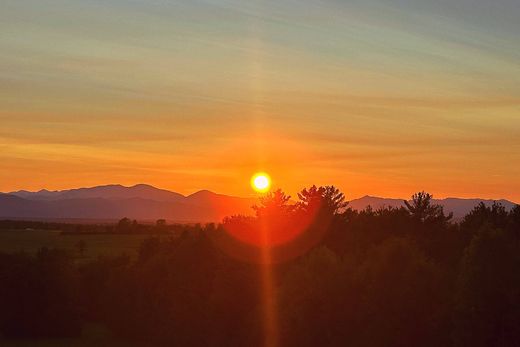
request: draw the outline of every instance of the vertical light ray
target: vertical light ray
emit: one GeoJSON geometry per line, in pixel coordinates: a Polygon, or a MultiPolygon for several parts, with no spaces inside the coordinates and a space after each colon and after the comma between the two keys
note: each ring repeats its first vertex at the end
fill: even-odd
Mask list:
{"type": "Polygon", "coordinates": [[[273,271],[272,246],[272,242],[269,227],[265,221],[261,225],[262,241],[260,246],[261,248],[261,259],[260,263],[261,271],[262,295],[264,334],[264,347],[274,347],[278,346],[279,337],[277,307],[277,301],[273,271]]]}
{"type": "MultiPolygon", "coordinates": [[[[251,18],[249,28],[250,32],[248,52],[249,52],[249,70],[250,81],[249,86],[251,94],[250,96],[251,114],[254,124],[256,134],[255,138],[256,154],[258,169],[266,169],[265,166],[267,160],[265,150],[264,135],[265,127],[263,116],[260,108],[262,101],[262,93],[265,87],[262,83],[262,76],[264,71],[262,38],[259,34],[261,25],[255,18],[251,18]]],[[[261,225],[261,237],[259,267],[260,265],[261,294],[264,347],[277,347],[279,339],[278,332],[277,309],[277,304],[272,261],[272,241],[268,224],[263,221],[261,225]]]]}

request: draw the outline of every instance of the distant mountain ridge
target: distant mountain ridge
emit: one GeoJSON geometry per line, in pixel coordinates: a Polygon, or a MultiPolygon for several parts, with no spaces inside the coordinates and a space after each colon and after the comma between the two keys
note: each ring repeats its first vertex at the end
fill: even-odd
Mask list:
{"type": "Polygon", "coordinates": [[[142,220],[153,220],[163,218],[171,221],[184,222],[218,222],[227,216],[235,214],[251,214],[255,200],[250,198],[242,198],[223,195],[203,190],[187,196],[174,192],[143,184],[128,187],[119,185],[107,185],[58,191],[41,190],[36,192],[31,192],[22,190],[8,193],[0,194],[0,218],[51,219],[80,219],[115,220],[125,217],[142,220]]]}
{"type": "Polygon", "coordinates": [[[58,200],[84,198],[98,198],[113,199],[136,198],[144,198],[159,201],[180,201],[185,197],[181,194],[162,189],[157,188],[150,185],[143,184],[139,184],[129,187],[114,184],[112,185],[106,185],[87,188],[82,188],[58,191],[49,191],[44,189],[37,192],[31,192],[23,190],[9,193],[8,194],[31,200],[58,200]]]}
{"type": "MultiPolygon", "coordinates": [[[[157,188],[150,185],[140,184],[129,187],[115,184],[58,191],[41,190],[36,192],[31,192],[23,190],[9,193],[0,193],[0,218],[49,219],[81,219],[116,220],[125,217],[142,220],[152,220],[163,218],[171,221],[186,222],[220,222],[224,217],[239,214],[249,215],[253,213],[252,206],[256,203],[256,199],[230,196],[219,194],[206,190],[202,190],[187,196],[167,190],[157,188]]],[[[495,200],[447,198],[433,201],[438,204],[444,206],[446,212],[453,212],[456,219],[460,219],[481,202],[490,206],[495,200]]],[[[369,206],[375,209],[386,207],[400,207],[405,205],[402,199],[394,199],[367,196],[357,199],[351,200],[349,206],[356,210],[362,210],[369,206]]],[[[516,204],[507,200],[496,200],[510,210],[516,204]]]]}

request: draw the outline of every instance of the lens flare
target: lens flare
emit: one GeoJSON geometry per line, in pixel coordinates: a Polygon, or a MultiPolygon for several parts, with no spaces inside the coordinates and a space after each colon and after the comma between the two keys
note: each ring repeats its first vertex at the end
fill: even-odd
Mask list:
{"type": "Polygon", "coordinates": [[[263,193],[268,192],[271,186],[271,180],[269,175],[264,172],[259,172],[254,175],[251,179],[251,185],[254,190],[258,192],[263,193]]]}

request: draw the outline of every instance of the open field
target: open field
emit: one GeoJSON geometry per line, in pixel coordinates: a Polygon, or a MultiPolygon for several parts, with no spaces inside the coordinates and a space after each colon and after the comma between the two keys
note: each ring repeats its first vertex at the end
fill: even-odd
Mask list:
{"type": "Polygon", "coordinates": [[[140,244],[145,239],[152,236],[147,234],[62,234],[60,230],[12,230],[0,229],[0,252],[10,253],[21,252],[35,253],[40,248],[44,247],[51,248],[66,249],[80,256],[78,246],[79,241],[83,241],[85,245],[85,249],[81,258],[83,260],[92,259],[102,255],[118,255],[125,254],[132,257],[136,255],[140,244]]]}

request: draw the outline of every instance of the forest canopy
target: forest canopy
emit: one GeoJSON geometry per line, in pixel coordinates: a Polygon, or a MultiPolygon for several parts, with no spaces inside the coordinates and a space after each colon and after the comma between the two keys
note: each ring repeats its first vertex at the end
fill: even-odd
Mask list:
{"type": "MultiPolygon", "coordinates": [[[[79,262],[78,255],[63,250],[42,248],[37,254],[0,254],[0,333],[6,338],[72,337],[81,335],[82,327],[89,322],[101,323],[117,336],[133,341],[144,341],[157,345],[200,346],[386,346],[519,346],[520,340],[520,205],[508,211],[501,205],[477,205],[461,222],[456,222],[424,192],[417,193],[400,208],[354,210],[349,207],[344,194],[332,186],[312,186],[301,191],[295,200],[279,190],[266,194],[254,207],[255,216],[229,216],[221,224],[169,226],[164,219],[149,227],[127,219],[122,220],[110,230],[123,232],[142,231],[158,233],[141,242],[137,258],[115,255],[79,262]],[[265,333],[265,302],[262,298],[266,271],[271,274],[271,287],[276,318],[276,338],[267,343],[265,333]]],[[[78,252],[87,249],[88,245],[78,243],[78,252]]]]}

